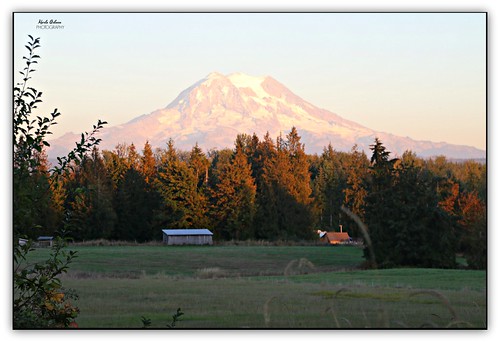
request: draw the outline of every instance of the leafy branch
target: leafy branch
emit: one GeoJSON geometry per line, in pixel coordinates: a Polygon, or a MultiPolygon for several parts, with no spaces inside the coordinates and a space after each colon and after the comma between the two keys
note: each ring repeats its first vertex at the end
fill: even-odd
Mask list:
{"type": "MultiPolygon", "coordinates": [[[[65,231],[56,238],[49,259],[41,263],[30,264],[28,256],[34,249],[32,241],[28,240],[21,244],[21,232],[40,226],[30,222],[31,227],[24,227],[24,218],[29,215],[31,207],[36,205],[33,190],[29,188],[30,182],[41,170],[41,157],[44,147],[49,147],[46,137],[51,134],[50,130],[51,126],[57,124],[56,119],[61,115],[56,108],[48,117],[37,116],[33,119],[33,112],[42,101],[42,93],[28,86],[32,73],[36,71],[33,67],[41,57],[34,52],[40,47],[40,39],[30,35],[26,47],[28,54],[24,56],[25,66],[21,72],[22,80],[14,86],[13,113],[13,144],[14,154],[13,162],[14,208],[14,299],[13,304],[14,328],[23,328],[78,327],[74,320],[79,312],[78,308],[71,305],[68,298],[75,297],[68,292],[64,293],[59,275],[66,272],[77,253],[66,249],[65,231]]],[[[69,171],[72,163],[79,164],[87,152],[100,143],[100,139],[94,137],[107,122],[99,120],[91,132],[85,132],[76,146],[67,156],[58,159],[59,165],[53,168],[48,176],[48,182],[57,182],[57,177],[69,171]]]]}

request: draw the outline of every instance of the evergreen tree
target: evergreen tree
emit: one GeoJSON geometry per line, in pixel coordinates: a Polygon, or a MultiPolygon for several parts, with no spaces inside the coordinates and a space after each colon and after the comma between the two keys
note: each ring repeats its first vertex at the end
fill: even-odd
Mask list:
{"type": "Polygon", "coordinates": [[[159,206],[160,201],[159,196],[145,180],[142,174],[133,168],[129,168],[119,186],[115,200],[115,210],[117,214],[117,222],[112,237],[114,239],[131,241],[132,240],[142,242],[149,241],[158,237],[159,230],[155,230],[154,223],[154,216],[159,206]]]}
{"type": "Polygon", "coordinates": [[[167,150],[162,157],[162,165],[155,181],[155,187],[162,199],[162,206],[157,216],[157,225],[164,227],[177,228],[193,228],[207,227],[209,223],[206,216],[207,210],[207,199],[198,192],[197,187],[198,180],[192,169],[188,167],[187,163],[180,161],[176,151],[172,140],[169,140],[167,150]]]}
{"type": "Polygon", "coordinates": [[[456,243],[453,231],[452,219],[439,205],[439,199],[435,191],[437,182],[430,172],[416,165],[412,161],[411,165],[402,163],[393,192],[393,202],[395,209],[387,228],[394,232],[394,247],[391,262],[397,265],[439,268],[455,268],[455,253],[456,243]]]}
{"type": "MultiPolygon", "coordinates": [[[[62,214],[57,206],[52,190],[55,186],[55,180],[51,179],[49,170],[50,168],[44,148],[41,146],[39,151],[32,151],[31,156],[32,160],[36,162],[36,167],[25,170],[22,178],[23,182],[15,185],[14,200],[14,204],[16,208],[14,212],[14,221],[15,229],[19,233],[33,239],[41,235],[46,235],[55,233],[60,226],[62,218],[62,214]]],[[[16,172],[21,170],[17,169],[16,172]]]]}
{"type": "Polygon", "coordinates": [[[78,240],[86,239],[109,238],[114,229],[114,226],[117,218],[113,205],[113,196],[111,180],[109,179],[102,159],[97,148],[94,148],[90,156],[86,156],[79,167],[75,171],[74,175],[68,183],[68,203],[70,222],[74,238],[78,240]]]}
{"type": "Polygon", "coordinates": [[[258,201],[257,233],[258,237],[273,239],[311,239],[313,234],[314,219],[312,209],[312,203],[310,183],[309,163],[296,129],[292,128],[285,141],[279,136],[276,145],[272,146],[272,141],[267,134],[260,147],[260,153],[263,163],[261,181],[258,185],[259,192],[258,201]]]}
{"type": "Polygon", "coordinates": [[[193,171],[197,180],[197,187],[200,188],[208,182],[208,172],[209,162],[205,155],[200,148],[197,143],[192,149],[189,156],[188,165],[193,171]]]}
{"type": "Polygon", "coordinates": [[[330,143],[324,150],[319,162],[319,171],[314,183],[315,189],[315,197],[320,216],[319,223],[322,228],[329,230],[336,230],[341,222],[341,213],[340,209],[344,200],[343,190],[347,187],[347,179],[344,168],[342,167],[341,154],[335,151],[330,143]]]}
{"type": "Polygon", "coordinates": [[[140,160],[140,165],[139,169],[144,178],[144,179],[147,184],[151,184],[156,176],[157,171],[156,170],[156,162],[151,146],[147,140],[143,150],[143,155],[140,160]]]}
{"type": "Polygon", "coordinates": [[[396,209],[393,199],[393,188],[395,184],[394,166],[395,160],[389,160],[390,153],[377,137],[374,144],[369,147],[373,152],[370,162],[370,176],[368,194],[366,198],[366,220],[372,245],[372,247],[365,247],[364,255],[368,260],[370,256],[369,249],[373,249],[376,257],[376,261],[368,261],[371,263],[376,263],[380,266],[389,266],[395,264],[392,260],[393,256],[393,235],[395,234],[389,225],[393,220],[396,209]]]}
{"type": "Polygon", "coordinates": [[[107,173],[112,185],[113,190],[116,191],[120,182],[123,180],[125,174],[128,169],[127,162],[125,155],[124,149],[125,149],[123,145],[117,145],[113,151],[109,151],[105,150],[102,154],[103,162],[107,173]]]}
{"type": "Polygon", "coordinates": [[[247,156],[252,168],[252,175],[256,182],[259,180],[262,174],[263,160],[260,149],[259,150],[260,142],[258,136],[254,133],[251,137],[249,142],[247,151],[249,152],[247,156]]]}
{"type": "MultiPolygon", "coordinates": [[[[356,215],[363,221],[365,220],[365,199],[368,193],[366,184],[369,162],[364,152],[359,152],[356,145],[355,145],[348,156],[349,162],[346,171],[347,176],[346,185],[343,191],[344,197],[343,205],[356,215]]],[[[357,227],[357,225],[346,218],[347,229],[352,237],[360,237],[362,236],[357,227]]]]}
{"type": "Polygon", "coordinates": [[[229,163],[222,163],[217,166],[218,172],[218,181],[215,187],[214,194],[215,210],[212,215],[216,218],[216,228],[224,239],[247,239],[255,237],[252,231],[255,211],[255,200],[256,188],[254,180],[251,174],[251,166],[244,151],[244,144],[237,139],[235,151],[229,163]]]}
{"type": "Polygon", "coordinates": [[[458,201],[461,217],[459,222],[464,232],[462,240],[463,241],[464,253],[469,267],[475,269],[486,269],[487,265],[487,232],[486,205],[480,198],[477,192],[465,193],[460,196],[458,201]]]}
{"type": "Polygon", "coordinates": [[[135,147],[133,143],[126,147],[126,163],[127,169],[131,169],[139,170],[140,166],[141,158],[135,147]]]}
{"type": "Polygon", "coordinates": [[[278,218],[279,206],[276,191],[276,181],[274,164],[277,157],[277,150],[275,144],[267,131],[262,142],[259,142],[253,158],[252,171],[255,178],[257,187],[256,202],[256,206],[257,210],[254,222],[255,230],[254,228],[256,239],[269,239],[273,240],[281,238],[279,222],[278,218]]]}
{"type": "Polygon", "coordinates": [[[297,202],[304,205],[310,204],[312,200],[311,195],[312,192],[310,183],[309,162],[304,149],[304,144],[300,142],[301,137],[299,136],[296,128],[292,127],[291,131],[286,137],[287,139],[285,144],[290,164],[290,170],[293,180],[290,186],[290,192],[297,202]]]}
{"type": "MultiPolygon", "coordinates": [[[[410,266],[444,268],[451,268],[455,266],[455,244],[451,219],[439,205],[439,199],[436,193],[437,181],[430,172],[418,165],[416,160],[408,153],[401,161],[394,159],[389,161],[389,153],[378,139],[371,147],[373,152],[369,193],[367,197],[366,218],[373,249],[377,264],[382,267],[401,266],[410,266]]],[[[365,250],[365,256],[369,256],[368,246],[365,250]]]]}

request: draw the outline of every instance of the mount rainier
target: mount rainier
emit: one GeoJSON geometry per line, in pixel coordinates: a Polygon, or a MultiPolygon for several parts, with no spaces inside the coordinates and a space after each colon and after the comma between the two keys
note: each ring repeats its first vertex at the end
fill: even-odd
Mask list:
{"type": "MultiPolygon", "coordinates": [[[[320,153],[330,142],[335,150],[348,151],[356,144],[370,156],[369,146],[377,136],[393,154],[400,155],[406,150],[411,150],[421,157],[444,155],[450,158],[486,158],[486,152],[469,146],[454,145],[441,142],[419,141],[382,132],[378,132],[341,117],[334,113],[317,107],[299,97],[270,76],[262,77],[255,77],[240,73],[236,73],[225,76],[219,73],[211,73],[182,92],[166,107],[138,117],[124,124],[105,128],[97,136],[102,139],[99,150],[112,150],[119,143],[134,144],[139,151],[148,140],[153,147],[165,147],[169,138],[173,139],[177,148],[188,151],[197,143],[204,150],[215,148],[233,148],[237,133],[257,134],[260,139],[268,132],[274,140],[280,133],[287,134],[294,125],[305,144],[306,153],[320,153]]],[[[50,142],[51,146],[47,151],[50,158],[67,154],[81,135],[68,133],[50,142]]]]}

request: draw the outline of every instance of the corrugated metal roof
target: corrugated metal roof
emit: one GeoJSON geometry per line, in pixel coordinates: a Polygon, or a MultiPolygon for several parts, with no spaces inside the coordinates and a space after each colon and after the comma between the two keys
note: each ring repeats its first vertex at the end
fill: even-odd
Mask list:
{"type": "Polygon", "coordinates": [[[180,235],[184,236],[185,235],[213,235],[213,233],[207,229],[165,229],[161,231],[167,235],[173,236],[180,235]]]}
{"type": "Polygon", "coordinates": [[[53,236],[39,236],[38,239],[39,241],[46,240],[53,240],[53,236]]]}

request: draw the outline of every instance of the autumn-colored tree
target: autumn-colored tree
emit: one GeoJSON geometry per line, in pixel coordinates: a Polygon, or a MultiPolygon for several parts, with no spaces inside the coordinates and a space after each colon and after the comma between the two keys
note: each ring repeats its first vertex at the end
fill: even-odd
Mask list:
{"type": "Polygon", "coordinates": [[[134,144],[132,142],[126,149],[126,165],[128,169],[132,169],[139,170],[140,168],[141,157],[140,156],[136,149],[134,144]]]}
{"type": "Polygon", "coordinates": [[[286,139],[278,137],[275,147],[268,134],[265,137],[259,148],[262,160],[262,172],[260,180],[257,184],[258,194],[258,214],[256,220],[256,231],[258,237],[273,239],[310,239],[313,235],[314,219],[313,214],[308,160],[296,129],[292,128],[286,139]]]}
{"type": "Polygon", "coordinates": [[[148,141],[146,141],[143,151],[143,155],[140,160],[140,165],[139,169],[144,179],[147,184],[151,184],[156,176],[157,172],[156,167],[156,161],[153,152],[152,148],[148,141]]]}
{"type": "Polygon", "coordinates": [[[210,163],[205,155],[200,148],[197,143],[192,149],[189,156],[188,165],[193,171],[197,180],[197,187],[199,188],[208,182],[208,168],[210,163]]]}
{"type": "Polygon", "coordinates": [[[286,136],[287,139],[285,143],[285,151],[288,155],[290,163],[290,172],[294,181],[290,185],[290,193],[295,199],[295,200],[301,204],[306,205],[310,204],[312,200],[311,196],[312,192],[310,182],[309,162],[303,144],[296,128],[292,127],[291,131],[286,136]]]}
{"type": "Polygon", "coordinates": [[[215,219],[215,225],[217,232],[222,238],[239,240],[253,238],[255,234],[252,232],[255,209],[255,202],[256,188],[254,180],[251,173],[251,168],[244,150],[244,146],[242,142],[237,139],[235,150],[231,157],[230,161],[220,161],[216,167],[218,171],[217,175],[218,179],[213,192],[214,204],[213,216],[215,219]]]}
{"type": "Polygon", "coordinates": [[[486,269],[487,263],[487,240],[486,205],[480,198],[476,192],[467,193],[462,194],[458,200],[458,204],[461,218],[459,222],[464,231],[462,240],[464,249],[464,255],[466,258],[468,266],[475,269],[486,269]]]}

